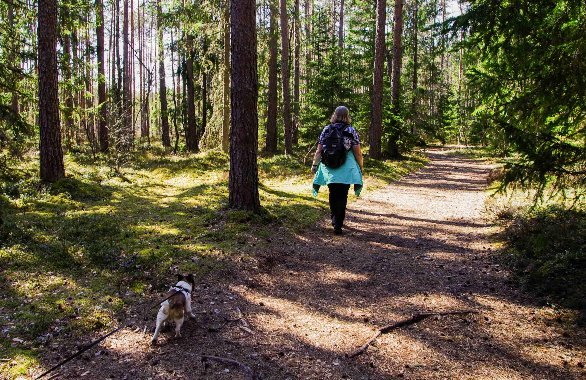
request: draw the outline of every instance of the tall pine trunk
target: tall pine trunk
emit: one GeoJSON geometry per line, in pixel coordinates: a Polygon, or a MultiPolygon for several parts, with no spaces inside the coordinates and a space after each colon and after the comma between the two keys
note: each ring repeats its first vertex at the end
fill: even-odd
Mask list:
{"type": "Polygon", "coordinates": [[[159,77],[159,94],[161,110],[161,123],[162,143],[164,147],[171,147],[169,125],[166,80],[164,58],[163,40],[162,11],[160,0],[157,0],[157,41],[158,45],[159,77]]]}
{"type": "Polygon", "coordinates": [[[418,13],[418,0],[414,0],[413,9],[413,51],[413,65],[412,88],[412,94],[411,113],[412,117],[411,130],[411,134],[415,134],[415,122],[417,119],[417,99],[418,77],[418,13]]]}
{"type": "Polygon", "coordinates": [[[54,182],[64,177],[65,173],[62,150],[59,111],[58,86],[57,41],[57,0],[38,0],[38,61],[39,105],[40,147],[40,179],[45,182],[54,182]]]}
{"type": "Polygon", "coordinates": [[[123,125],[122,132],[119,137],[119,145],[122,151],[126,151],[131,149],[133,141],[133,134],[134,127],[132,122],[131,91],[131,62],[129,48],[130,43],[129,28],[129,8],[128,0],[124,0],[123,5],[123,60],[123,90],[122,99],[123,125]]]}
{"type": "MultiPolygon", "coordinates": [[[[8,19],[9,33],[13,38],[10,40],[8,48],[9,50],[8,54],[9,60],[9,64],[14,65],[14,67],[20,67],[20,61],[17,57],[18,45],[19,47],[18,38],[16,31],[14,19],[14,9],[13,0],[6,0],[8,8],[8,19]]],[[[11,98],[11,109],[14,114],[18,116],[20,111],[19,108],[19,103],[17,87],[18,79],[13,82],[14,88],[12,89],[11,98]]]]}
{"type": "Polygon", "coordinates": [[[105,60],[104,31],[104,11],[103,0],[96,0],[96,26],[97,48],[98,83],[98,132],[99,148],[101,152],[107,152],[109,148],[109,142],[107,118],[108,112],[106,101],[107,101],[106,94],[105,60]]]}
{"type": "Polygon", "coordinates": [[[297,145],[299,140],[300,106],[300,56],[301,52],[300,29],[300,0],[295,0],[294,31],[294,67],[293,111],[293,144],[297,145]]]}
{"type": "Polygon", "coordinates": [[[258,168],[257,164],[258,126],[257,101],[258,93],[257,58],[256,13],[256,0],[231,0],[231,80],[232,84],[231,101],[230,162],[229,185],[229,208],[247,210],[260,212],[260,204],[258,188],[258,168]]]}
{"type": "MultiPolygon", "coordinates": [[[[401,111],[400,106],[400,80],[403,54],[402,49],[403,15],[403,0],[395,0],[394,13],[393,40],[393,52],[392,83],[392,89],[391,93],[393,114],[398,117],[401,111]]],[[[389,137],[388,146],[389,155],[393,158],[397,158],[401,156],[398,148],[399,132],[401,127],[395,119],[394,119],[391,132],[389,137]]]]}
{"type": "Polygon", "coordinates": [[[341,50],[344,46],[344,0],[340,0],[340,11],[339,15],[338,36],[338,46],[341,50]]]}
{"type": "Polygon", "coordinates": [[[277,135],[277,119],[278,97],[278,83],[277,66],[278,44],[277,9],[276,0],[270,0],[269,42],[268,43],[269,50],[268,75],[268,101],[266,129],[265,151],[270,154],[276,153],[278,144],[277,135]]]}
{"type": "Polygon", "coordinates": [[[280,0],[281,41],[281,45],[282,49],[281,54],[281,72],[282,82],[283,104],[283,117],[285,137],[285,154],[293,154],[292,144],[293,138],[291,111],[290,81],[289,66],[289,30],[288,25],[287,2],[286,0],[280,0]]]}
{"type": "Polygon", "coordinates": [[[370,137],[370,157],[377,159],[381,159],[382,121],[383,85],[385,43],[386,6],[386,0],[377,0],[376,11],[376,23],[375,50],[373,74],[372,104],[371,113],[371,121],[369,139],[370,137]]]}
{"type": "Polygon", "coordinates": [[[229,152],[230,130],[230,8],[228,4],[224,4],[223,20],[224,26],[223,31],[224,43],[223,66],[223,99],[222,110],[223,114],[222,135],[222,148],[224,152],[229,152]]]}
{"type": "Polygon", "coordinates": [[[186,53],[186,75],[185,79],[186,83],[186,90],[187,94],[186,98],[187,106],[187,118],[186,141],[186,147],[189,152],[198,152],[197,139],[196,112],[195,111],[195,95],[194,72],[194,59],[192,50],[193,48],[193,37],[188,35],[188,49],[186,53]]]}

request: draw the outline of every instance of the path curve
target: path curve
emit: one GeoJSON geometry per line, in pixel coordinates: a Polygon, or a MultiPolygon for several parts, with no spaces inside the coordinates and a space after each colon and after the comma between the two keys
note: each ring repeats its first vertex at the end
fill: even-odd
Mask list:
{"type": "Polygon", "coordinates": [[[506,270],[496,263],[491,236],[496,230],[483,216],[488,165],[478,161],[460,158],[436,151],[429,153],[430,161],[425,168],[373,193],[365,192],[363,198],[349,205],[345,236],[334,236],[326,220],[313,230],[291,238],[279,237],[278,229],[268,246],[263,246],[257,260],[242,265],[225,287],[214,284],[201,285],[196,290],[198,320],[185,323],[182,340],[172,339],[170,333],[162,337],[162,344],[153,348],[148,346],[149,334],[140,328],[152,321],[136,320],[136,330],[129,330],[109,341],[99,355],[88,356],[65,371],[67,377],[145,379],[245,379],[241,368],[200,362],[201,354],[216,355],[236,360],[256,371],[265,379],[584,379],[585,334],[567,334],[564,329],[565,317],[560,311],[534,304],[513,285],[506,270]],[[363,344],[381,327],[410,317],[418,312],[441,312],[474,309],[478,314],[434,317],[381,336],[360,356],[350,359],[344,356],[363,344]]]}

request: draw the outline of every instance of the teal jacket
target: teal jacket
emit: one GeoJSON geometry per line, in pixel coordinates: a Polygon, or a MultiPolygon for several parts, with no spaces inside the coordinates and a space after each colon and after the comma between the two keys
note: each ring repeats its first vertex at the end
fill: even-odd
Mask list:
{"type": "Polygon", "coordinates": [[[363,186],[362,173],[351,149],[347,154],[346,159],[344,163],[341,167],[333,169],[326,166],[322,163],[320,163],[313,179],[313,195],[316,196],[321,186],[324,186],[333,183],[349,184],[350,185],[354,185],[355,196],[359,196],[363,186]]]}

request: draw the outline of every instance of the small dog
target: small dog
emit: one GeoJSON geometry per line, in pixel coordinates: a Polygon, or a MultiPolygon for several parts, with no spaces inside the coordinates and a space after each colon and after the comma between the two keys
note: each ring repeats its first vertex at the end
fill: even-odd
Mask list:
{"type": "Polygon", "coordinates": [[[195,284],[194,276],[190,274],[186,276],[179,274],[177,284],[169,289],[171,290],[165,295],[170,298],[162,302],[157,316],[155,332],[151,340],[151,344],[156,344],[163,323],[169,318],[175,321],[175,337],[181,337],[180,330],[184,321],[185,313],[191,318],[195,318],[191,306],[191,294],[195,284]]]}

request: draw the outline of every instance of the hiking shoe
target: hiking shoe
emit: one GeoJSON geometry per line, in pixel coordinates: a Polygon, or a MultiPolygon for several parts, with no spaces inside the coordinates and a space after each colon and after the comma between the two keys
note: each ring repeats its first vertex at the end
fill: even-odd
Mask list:
{"type": "Polygon", "coordinates": [[[342,228],[334,228],[334,234],[337,235],[342,235],[343,233],[342,228]]]}

